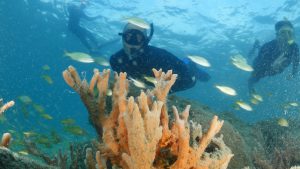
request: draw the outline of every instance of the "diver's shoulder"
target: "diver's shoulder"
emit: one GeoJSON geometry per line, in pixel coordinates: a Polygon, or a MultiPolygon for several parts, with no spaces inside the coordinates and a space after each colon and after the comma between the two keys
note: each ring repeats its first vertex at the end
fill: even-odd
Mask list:
{"type": "Polygon", "coordinates": [[[276,39],[274,39],[272,40],[267,42],[263,44],[261,48],[262,48],[262,49],[273,48],[277,46],[277,43],[276,39]]]}
{"type": "Polygon", "coordinates": [[[161,49],[161,48],[149,45],[147,46],[148,50],[159,50],[157,51],[162,50],[164,49],[161,49]]]}
{"type": "Polygon", "coordinates": [[[165,49],[153,46],[149,45],[147,47],[149,51],[151,51],[157,53],[167,53],[172,54],[170,52],[165,49]]]}

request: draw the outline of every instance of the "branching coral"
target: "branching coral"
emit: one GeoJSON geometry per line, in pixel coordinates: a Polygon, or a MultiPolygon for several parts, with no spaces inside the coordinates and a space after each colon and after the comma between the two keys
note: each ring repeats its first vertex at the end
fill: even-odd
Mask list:
{"type": "MultiPolygon", "coordinates": [[[[8,148],[11,138],[11,134],[9,133],[4,133],[2,137],[2,142],[1,140],[0,146],[2,146],[8,148]]],[[[0,102],[0,115],[5,111],[11,107],[15,104],[14,101],[11,101],[3,105],[3,100],[1,97],[0,102]]]]}
{"type": "Polygon", "coordinates": [[[9,145],[11,138],[11,134],[9,133],[4,133],[2,137],[2,142],[1,140],[0,146],[2,146],[8,148],[9,146],[9,145]]]}
{"type": "Polygon", "coordinates": [[[71,87],[78,93],[80,94],[81,99],[85,105],[88,110],[89,114],[89,118],[92,124],[97,131],[98,135],[102,136],[103,131],[102,130],[102,124],[104,123],[105,119],[104,115],[105,113],[106,103],[106,99],[105,99],[108,87],[108,81],[110,73],[110,70],[104,70],[101,76],[98,69],[94,69],[94,74],[91,80],[89,86],[86,80],[81,81],[81,80],[75,68],[69,65],[68,69],[63,72],[63,77],[67,84],[71,87]],[[96,94],[94,91],[95,85],[97,87],[98,91],[96,94]]]}
{"type": "MultiPolygon", "coordinates": [[[[106,96],[110,71],[106,70],[100,72],[96,69],[89,85],[84,79],[82,82],[74,67],[70,66],[63,72],[63,76],[67,84],[75,90],[79,94],[89,113],[90,120],[97,131],[102,142],[96,155],[96,159],[99,168],[105,168],[105,161],[108,160],[113,164],[122,168],[137,169],[167,168],[178,169],[225,169],[233,155],[230,150],[224,143],[221,137],[215,137],[223,125],[223,121],[219,121],[217,116],[214,117],[207,132],[202,135],[202,130],[200,125],[188,121],[190,106],[186,106],[185,110],[180,114],[175,106],[173,106],[173,111],[175,119],[175,123],[169,124],[169,119],[167,107],[167,98],[169,91],[176,80],[177,75],[169,71],[165,73],[160,70],[153,70],[157,82],[153,91],[142,92],[137,98],[131,97],[127,98],[129,84],[126,78],[126,73],[115,74],[115,81],[113,90],[112,105],[112,109],[109,116],[105,116],[106,96]]],[[[92,164],[92,160],[87,160],[92,164]]],[[[90,153],[87,157],[90,159],[90,153]]]]}
{"type": "Polygon", "coordinates": [[[11,107],[16,103],[13,101],[8,102],[3,105],[2,106],[3,102],[3,99],[0,99],[0,115],[5,112],[5,111],[11,107]]]}

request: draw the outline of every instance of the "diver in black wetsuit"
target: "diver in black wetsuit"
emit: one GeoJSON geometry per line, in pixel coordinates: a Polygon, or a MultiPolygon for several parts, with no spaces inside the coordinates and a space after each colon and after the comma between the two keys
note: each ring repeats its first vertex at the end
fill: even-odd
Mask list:
{"type": "Polygon", "coordinates": [[[298,73],[299,57],[299,48],[297,44],[294,39],[294,29],[292,24],[289,21],[285,20],[284,21],[280,21],[276,23],[275,27],[276,33],[276,39],[273,40],[265,44],[261,47],[258,55],[253,62],[253,66],[254,70],[251,75],[248,81],[249,93],[255,92],[254,88],[254,84],[258,82],[262,78],[266,76],[272,76],[281,73],[287,67],[292,63],[293,64],[292,73],[289,77],[290,78],[294,77],[298,73]]]}
{"type": "Polygon", "coordinates": [[[95,50],[98,46],[98,43],[96,39],[92,33],[86,29],[80,26],[80,22],[81,18],[85,19],[90,21],[95,19],[99,17],[100,16],[92,17],[87,16],[84,12],[85,7],[86,9],[86,4],[85,2],[81,2],[80,6],[79,6],[72,4],[68,6],[69,19],[68,24],[68,29],[79,38],[83,45],[91,52],[95,50]]]}
{"type": "Polygon", "coordinates": [[[211,78],[209,74],[199,69],[193,62],[188,59],[181,60],[169,52],[163,49],[148,45],[153,33],[153,26],[151,23],[151,30],[150,35],[148,38],[146,29],[141,28],[135,25],[128,23],[125,27],[123,31],[124,32],[119,34],[122,35],[123,45],[123,49],[119,50],[118,52],[111,56],[110,60],[110,64],[113,70],[117,72],[127,72],[128,76],[134,79],[140,80],[150,85],[152,85],[143,78],[146,76],[154,77],[153,76],[152,68],[161,69],[166,72],[168,70],[173,70],[173,74],[178,74],[177,79],[175,83],[171,89],[171,92],[182,91],[190,88],[194,86],[197,80],[203,81],[207,81],[211,78]]]}

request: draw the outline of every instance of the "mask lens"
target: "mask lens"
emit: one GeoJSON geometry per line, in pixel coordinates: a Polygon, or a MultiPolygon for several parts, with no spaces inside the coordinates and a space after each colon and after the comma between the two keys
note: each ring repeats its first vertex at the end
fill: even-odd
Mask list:
{"type": "Polygon", "coordinates": [[[278,31],[279,35],[283,36],[292,37],[293,35],[293,30],[291,29],[281,29],[278,31]]]}
{"type": "Polygon", "coordinates": [[[130,45],[140,45],[144,43],[145,39],[144,35],[141,31],[133,29],[131,29],[122,34],[122,37],[125,42],[130,45]]]}

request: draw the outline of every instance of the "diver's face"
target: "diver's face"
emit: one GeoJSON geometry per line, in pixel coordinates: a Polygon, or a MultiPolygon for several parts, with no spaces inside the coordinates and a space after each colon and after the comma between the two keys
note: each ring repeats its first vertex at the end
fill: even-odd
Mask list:
{"type": "Polygon", "coordinates": [[[288,26],[284,26],[282,27],[276,32],[277,36],[277,38],[279,41],[280,42],[285,44],[289,44],[290,45],[294,43],[294,32],[293,28],[292,28],[288,26]]]}
{"type": "Polygon", "coordinates": [[[137,51],[141,49],[145,41],[145,37],[141,31],[133,29],[130,29],[122,34],[123,43],[123,47],[127,55],[133,55],[137,53],[137,51]]]}

